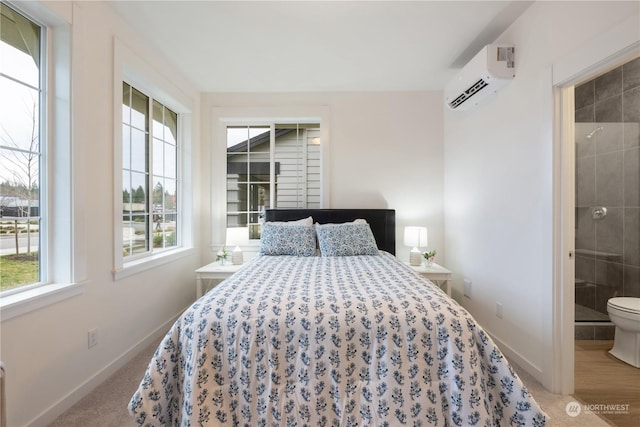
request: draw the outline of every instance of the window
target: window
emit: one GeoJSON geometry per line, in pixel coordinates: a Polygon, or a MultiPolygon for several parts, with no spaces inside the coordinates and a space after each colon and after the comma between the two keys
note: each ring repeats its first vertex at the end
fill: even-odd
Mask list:
{"type": "Polygon", "coordinates": [[[178,212],[178,114],[124,81],[123,86],[122,127],[122,254],[124,261],[133,260],[178,247],[180,234],[178,212]]]}
{"type": "Polygon", "coordinates": [[[193,181],[191,139],[196,125],[191,117],[197,105],[192,89],[174,84],[180,78],[168,79],[163,76],[179,76],[174,70],[164,67],[160,73],[154,56],[132,50],[119,39],[114,38],[114,117],[120,118],[114,122],[114,189],[113,277],[117,281],[194,253],[193,238],[193,181]]]}
{"type": "Polygon", "coordinates": [[[43,28],[7,5],[0,3],[1,29],[0,52],[0,166],[0,292],[5,295],[33,287],[46,280],[41,262],[46,256],[46,248],[41,237],[45,235],[43,216],[47,210],[41,204],[41,192],[46,187],[44,154],[45,142],[40,130],[44,122],[43,109],[46,105],[43,85],[45,73],[43,49],[43,28]]]}
{"type": "Polygon", "coordinates": [[[259,239],[265,208],[319,208],[321,204],[321,175],[320,124],[314,123],[274,124],[249,126],[227,126],[227,227],[231,233],[246,232],[243,239],[259,239]]]}

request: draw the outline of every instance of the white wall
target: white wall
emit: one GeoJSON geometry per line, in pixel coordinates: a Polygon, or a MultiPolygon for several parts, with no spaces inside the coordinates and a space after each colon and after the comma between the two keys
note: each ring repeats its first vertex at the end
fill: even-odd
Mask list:
{"type": "MultiPolygon", "coordinates": [[[[225,176],[223,170],[211,177],[208,171],[212,158],[224,157],[224,144],[211,139],[217,125],[205,112],[213,109],[236,112],[246,108],[254,118],[276,110],[281,113],[312,110],[316,107],[328,110],[328,136],[321,143],[328,146],[328,159],[326,163],[329,182],[328,208],[396,208],[396,255],[406,261],[410,250],[402,243],[403,227],[409,225],[427,226],[429,230],[429,247],[443,253],[442,214],[443,193],[442,174],[442,144],[443,102],[441,92],[383,92],[378,93],[269,94],[232,94],[214,93],[203,96],[202,104],[203,118],[202,126],[203,146],[202,162],[205,173],[203,180],[211,179],[215,184],[211,190],[214,199],[225,200],[225,176]]],[[[217,224],[224,224],[224,218],[212,218],[217,224]]]]}
{"type": "Polygon", "coordinates": [[[454,295],[501,344],[503,348],[548,387],[550,383],[550,372],[543,372],[548,363],[544,348],[545,337],[551,334],[545,314],[552,312],[547,306],[552,300],[552,245],[553,125],[552,66],[593,38],[630,16],[640,16],[637,2],[536,2],[497,41],[516,45],[516,78],[490,102],[470,112],[446,112],[444,116],[445,148],[444,160],[445,226],[446,266],[455,272],[454,295]],[[472,281],[471,299],[462,297],[464,277],[472,281]],[[495,315],[496,302],[502,302],[504,311],[502,320],[495,315]]]}
{"type": "MultiPolygon", "coordinates": [[[[114,128],[113,57],[114,35],[123,40],[155,69],[173,82],[195,104],[193,132],[195,137],[194,158],[197,158],[199,127],[199,94],[173,69],[148,51],[148,46],[140,41],[132,31],[111,15],[110,10],[100,3],[88,2],[45,2],[45,6],[73,24],[72,59],[72,123],[74,167],[74,191],[78,212],[84,221],[74,217],[75,246],[83,249],[73,259],[83,265],[75,270],[83,274],[75,279],[84,283],[84,292],[80,295],[14,318],[1,320],[1,358],[7,368],[7,413],[9,426],[45,425],[154,339],[167,330],[171,321],[195,298],[194,270],[200,265],[200,253],[196,249],[184,257],[154,269],[117,281],[113,281],[113,142],[114,128]],[[97,327],[99,342],[95,348],[87,349],[87,331],[97,327]]],[[[199,170],[196,164],[193,170],[195,192],[199,191],[199,170]]]]}

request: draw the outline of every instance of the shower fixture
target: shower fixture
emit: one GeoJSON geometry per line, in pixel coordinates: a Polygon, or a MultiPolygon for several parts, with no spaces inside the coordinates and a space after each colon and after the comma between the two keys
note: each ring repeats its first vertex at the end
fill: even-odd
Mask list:
{"type": "Polygon", "coordinates": [[[600,220],[604,218],[607,214],[607,208],[603,206],[597,206],[592,208],[592,219],[595,220],[600,220]]]}
{"type": "Polygon", "coordinates": [[[604,127],[600,126],[598,127],[588,134],[586,136],[587,139],[591,139],[595,134],[603,130],[603,128],[604,127]]]}

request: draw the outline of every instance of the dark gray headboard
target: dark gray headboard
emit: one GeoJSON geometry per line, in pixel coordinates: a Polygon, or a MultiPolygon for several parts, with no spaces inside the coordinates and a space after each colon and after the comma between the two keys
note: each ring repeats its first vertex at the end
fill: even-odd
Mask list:
{"type": "Polygon", "coordinates": [[[395,255],[395,210],[391,209],[266,209],[265,221],[290,221],[305,218],[312,216],[315,222],[322,224],[331,223],[340,223],[352,221],[356,219],[364,219],[368,222],[375,237],[378,248],[395,255]]]}

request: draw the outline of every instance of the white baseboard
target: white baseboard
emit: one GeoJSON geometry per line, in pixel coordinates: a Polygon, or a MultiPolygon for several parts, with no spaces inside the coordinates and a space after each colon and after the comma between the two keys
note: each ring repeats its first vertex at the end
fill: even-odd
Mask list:
{"type": "Polygon", "coordinates": [[[143,339],[127,350],[113,361],[83,383],[59,400],[28,423],[27,427],[45,427],[51,424],[53,421],[70,408],[130,361],[138,354],[154,342],[164,336],[182,312],[174,316],[169,320],[157,328],[143,339]]]}
{"type": "Polygon", "coordinates": [[[505,356],[511,361],[516,364],[523,369],[528,373],[534,377],[538,382],[542,383],[542,370],[538,367],[505,343],[499,339],[493,334],[485,329],[485,330],[489,335],[505,356]]]}

